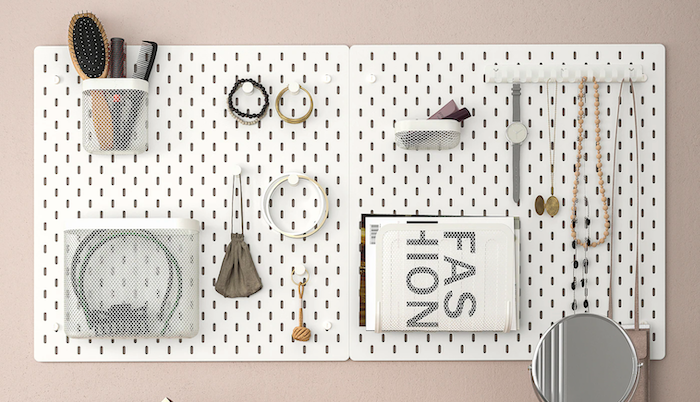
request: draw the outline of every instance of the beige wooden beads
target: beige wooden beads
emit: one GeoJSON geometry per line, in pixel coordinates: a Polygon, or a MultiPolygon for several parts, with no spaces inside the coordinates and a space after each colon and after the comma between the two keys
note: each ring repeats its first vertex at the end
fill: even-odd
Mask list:
{"type": "Polygon", "coordinates": [[[597,241],[591,242],[585,241],[577,237],[575,225],[575,221],[577,214],[577,206],[578,188],[581,164],[584,114],[583,108],[584,88],[587,77],[583,77],[579,86],[579,93],[578,97],[579,101],[578,131],[577,160],[575,167],[575,177],[573,189],[571,224],[571,234],[576,243],[586,248],[591,247],[595,247],[604,243],[609,233],[610,226],[607,199],[605,195],[601,155],[600,134],[599,85],[593,76],[595,116],[595,124],[597,161],[596,168],[599,179],[598,184],[599,191],[603,205],[605,224],[605,229],[602,238],[597,241]]]}

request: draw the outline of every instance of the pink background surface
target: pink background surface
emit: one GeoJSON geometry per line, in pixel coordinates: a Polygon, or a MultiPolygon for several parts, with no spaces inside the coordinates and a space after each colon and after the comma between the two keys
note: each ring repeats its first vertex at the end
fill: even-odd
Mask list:
{"type": "Polygon", "coordinates": [[[697,244],[700,186],[697,152],[700,144],[697,121],[700,104],[700,5],[697,0],[653,1],[419,1],[284,1],[280,0],[230,1],[207,5],[202,1],[79,1],[41,2],[4,0],[0,20],[3,90],[0,100],[0,159],[1,219],[0,244],[2,248],[0,307],[4,327],[0,334],[0,400],[100,400],[161,401],[165,395],[177,402],[232,400],[412,400],[535,401],[525,362],[285,363],[185,363],[59,364],[37,363],[33,358],[33,285],[32,236],[33,126],[32,71],[34,46],[67,44],[67,22],[76,11],[91,10],[101,19],[109,35],[125,37],[129,44],[149,37],[163,45],[254,44],[352,44],[611,43],[663,43],[667,49],[667,358],[651,364],[651,394],[654,401],[697,401],[700,394],[700,300],[700,248],[697,244]]]}

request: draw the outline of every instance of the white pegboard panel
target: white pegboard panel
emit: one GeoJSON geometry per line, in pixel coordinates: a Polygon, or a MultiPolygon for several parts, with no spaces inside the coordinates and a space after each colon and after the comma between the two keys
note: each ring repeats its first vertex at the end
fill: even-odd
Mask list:
{"type": "MultiPolygon", "coordinates": [[[[530,132],[521,150],[521,202],[515,206],[511,193],[511,151],[504,132],[512,115],[511,85],[486,83],[485,67],[506,63],[555,65],[623,63],[643,66],[647,81],[635,83],[641,143],[642,229],[640,276],[641,320],[651,324],[651,359],[663,359],[665,350],[665,51],[662,45],[442,45],[438,46],[355,46],[350,49],[350,195],[350,227],[349,245],[360,244],[359,222],[361,213],[519,216],[522,220],[521,289],[520,331],[509,333],[372,333],[359,326],[358,273],[350,274],[350,355],[353,360],[530,360],[541,335],[551,324],[572,313],[572,253],[570,231],[571,198],[576,137],[577,84],[559,86],[556,156],[555,194],[561,201],[561,211],[554,217],[536,215],[533,205],[537,195],[549,196],[549,174],[546,93],[543,83],[522,84],[521,115],[530,132]],[[395,147],[393,125],[397,119],[426,119],[451,99],[470,110],[474,116],[464,122],[461,146],[445,151],[408,151],[395,147]]],[[[633,123],[629,88],[625,87],[620,120],[617,189],[611,190],[612,156],[618,82],[600,84],[602,142],[606,193],[615,193],[614,224],[615,241],[614,318],[623,324],[632,323],[634,244],[634,198],[633,123]]],[[[591,313],[606,314],[610,253],[609,242],[588,252],[591,262],[589,278],[591,313]]],[[[602,228],[602,205],[598,196],[591,196],[592,229],[602,228]]],[[[594,139],[584,142],[586,157],[595,160],[594,139]]],[[[350,267],[359,267],[359,252],[350,253],[350,267]]],[[[595,177],[595,166],[589,162],[584,174],[595,177]]],[[[590,116],[584,124],[592,131],[592,103],[588,104],[590,116]]],[[[579,286],[577,297],[581,306],[583,297],[579,286]]],[[[592,195],[595,181],[586,186],[592,195]]],[[[588,99],[594,99],[590,83],[588,99]]]]}
{"type": "MultiPolygon", "coordinates": [[[[347,213],[348,48],[344,46],[198,47],[160,46],[150,83],[148,152],[140,155],[90,155],[81,148],[81,87],[66,47],[38,47],[35,51],[35,171],[35,257],[34,332],[35,358],[40,361],[167,361],[222,360],[344,360],[348,358],[347,278],[349,253],[347,213]],[[65,220],[79,218],[181,218],[200,220],[200,333],[192,339],[68,339],[63,330],[63,233],[65,220]],[[330,201],[330,218],[319,232],[304,241],[285,238],[268,228],[260,214],[260,198],[270,180],[289,170],[305,172],[325,187],[330,201]],[[250,298],[226,299],[213,290],[229,235],[231,174],[234,163],[243,166],[243,183],[245,234],[264,287],[250,298]],[[227,111],[227,93],[238,77],[258,79],[270,93],[271,108],[258,126],[239,126],[227,111]],[[313,94],[315,111],[307,122],[296,126],[283,123],[274,111],[274,96],[291,81],[298,81],[313,94]],[[305,343],[291,341],[299,302],[290,278],[291,266],[303,261],[312,274],[304,296],[306,325],[312,330],[312,339],[305,343]],[[323,326],[327,320],[333,325],[327,332],[323,326]]],[[[314,202],[302,197],[302,186],[277,195],[273,211],[280,226],[289,225],[305,211],[315,210],[314,202]]],[[[307,111],[301,96],[284,95],[283,111],[289,116],[307,111]]],[[[240,107],[258,108],[259,96],[240,94],[240,107]]],[[[129,61],[135,61],[139,47],[128,47],[129,61]]]]}

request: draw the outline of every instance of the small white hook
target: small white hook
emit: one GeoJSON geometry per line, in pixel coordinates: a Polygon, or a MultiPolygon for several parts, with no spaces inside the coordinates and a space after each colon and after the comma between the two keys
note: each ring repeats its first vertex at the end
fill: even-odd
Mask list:
{"type": "Polygon", "coordinates": [[[295,81],[293,81],[289,83],[288,87],[288,91],[293,94],[296,95],[299,93],[301,87],[300,84],[295,81]]]}
{"type": "Polygon", "coordinates": [[[254,89],[254,88],[253,84],[249,82],[244,82],[241,88],[244,93],[248,95],[250,95],[253,93],[254,89]]]}
{"type": "Polygon", "coordinates": [[[299,176],[297,174],[293,174],[293,173],[289,175],[288,180],[289,184],[294,187],[295,187],[299,184],[300,180],[299,176]]]}
{"type": "Polygon", "coordinates": [[[240,165],[233,165],[232,168],[232,174],[235,176],[237,176],[241,174],[242,173],[242,169],[240,165]]]}

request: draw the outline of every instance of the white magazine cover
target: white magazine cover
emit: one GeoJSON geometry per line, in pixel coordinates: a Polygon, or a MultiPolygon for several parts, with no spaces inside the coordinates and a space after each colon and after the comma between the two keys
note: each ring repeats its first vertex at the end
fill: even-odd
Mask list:
{"type": "MultiPolygon", "coordinates": [[[[505,332],[518,329],[518,262],[516,258],[516,246],[515,223],[513,218],[482,218],[461,218],[460,223],[423,223],[385,224],[376,232],[376,225],[372,227],[369,244],[376,243],[376,298],[375,331],[494,331],[505,332]]],[[[368,315],[368,324],[372,322],[368,315]]]]}

